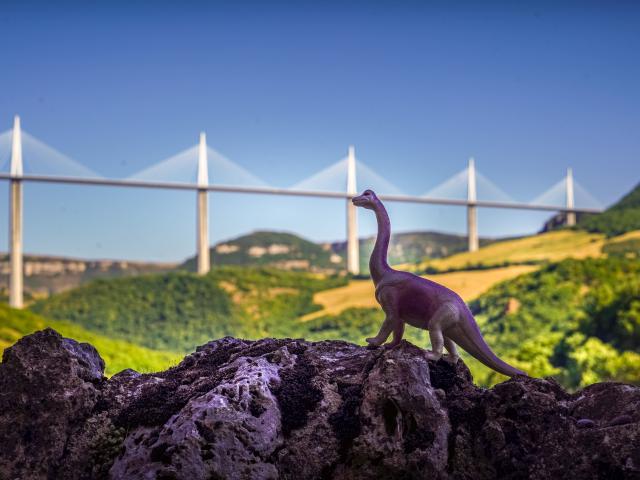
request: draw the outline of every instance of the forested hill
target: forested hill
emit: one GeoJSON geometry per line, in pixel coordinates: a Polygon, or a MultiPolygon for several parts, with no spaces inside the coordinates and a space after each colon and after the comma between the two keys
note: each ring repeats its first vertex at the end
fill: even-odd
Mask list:
{"type": "Polygon", "coordinates": [[[212,339],[231,335],[244,338],[258,338],[266,336],[295,336],[301,333],[296,328],[297,318],[320,308],[313,301],[313,294],[320,290],[345,285],[346,277],[330,276],[324,277],[304,272],[291,272],[267,268],[216,267],[206,277],[184,272],[116,279],[102,279],[36,303],[31,310],[55,320],[68,320],[103,335],[136,343],[149,348],[187,352],[212,339]]]}
{"type": "MultiPolygon", "coordinates": [[[[329,244],[323,245],[312,242],[292,233],[269,231],[258,231],[228,241],[222,242],[210,248],[210,258],[213,265],[237,265],[250,266],[267,265],[290,270],[337,270],[343,268],[344,261],[340,256],[333,254],[329,244]]],[[[191,271],[195,271],[195,257],[191,257],[181,267],[191,271]]]]}
{"type": "MultiPolygon", "coordinates": [[[[470,304],[487,342],[498,356],[535,377],[554,376],[566,387],[573,389],[599,381],[612,380],[640,384],[640,261],[622,256],[593,259],[570,259],[547,265],[540,270],[499,283],[470,304]]],[[[304,323],[307,339],[343,339],[359,342],[378,328],[385,317],[379,308],[350,308],[336,315],[325,315],[304,323]]],[[[484,386],[506,379],[463,353],[477,383],[484,386]]],[[[407,326],[404,336],[424,348],[428,346],[428,337],[424,331],[407,326]]]]}
{"type": "Polygon", "coordinates": [[[611,236],[619,235],[634,230],[640,229],[640,183],[636,187],[615,204],[602,213],[589,216],[585,216],[579,219],[578,226],[581,228],[591,232],[599,232],[611,236]]]}
{"type": "Polygon", "coordinates": [[[640,384],[640,281],[640,261],[623,257],[577,260],[569,259],[496,286],[470,305],[489,344],[535,376],[555,375],[566,387],[574,388],[605,380],[616,380],[640,384]]]}

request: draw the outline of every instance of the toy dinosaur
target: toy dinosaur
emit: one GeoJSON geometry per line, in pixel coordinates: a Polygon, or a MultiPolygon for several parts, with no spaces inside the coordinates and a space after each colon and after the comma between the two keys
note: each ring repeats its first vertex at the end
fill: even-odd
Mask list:
{"type": "Polygon", "coordinates": [[[448,360],[454,363],[458,361],[457,344],[474,357],[487,366],[498,372],[508,376],[527,375],[498,358],[487,345],[471,312],[463,300],[453,291],[435,282],[404,271],[394,270],[387,264],[387,252],[390,239],[390,221],[385,207],[372,190],[365,190],[363,194],[352,199],[354,205],[375,211],[378,228],[376,241],[369,263],[370,273],[375,285],[375,295],[386,316],[378,334],[365,340],[372,346],[381,346],[393,331],[393,341],[387,346],[392,347],[399,345],[403,335],[405,323],[429,331],[432,350],[427,352],[428,359],[439,360],[442,356],[444,347],[449,353],[448,360]]]}

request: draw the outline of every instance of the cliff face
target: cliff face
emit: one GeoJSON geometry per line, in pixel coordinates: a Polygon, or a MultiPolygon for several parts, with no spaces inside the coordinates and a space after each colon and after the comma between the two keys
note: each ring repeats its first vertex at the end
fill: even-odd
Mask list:
{"type": "MultiPolygon", "coordinates": [[[[73,288],[97,278],[109,278],[130,276],[154,273],[163,273],[176,269],[178,263],[140,262],[133,262],[122,260],[89,260],[61,257],[27,254],[24,258],[24,276],[26,292],[34,296],[39,296],[59,293],[73,288]]],[[[0,253],[0,290],[8,288],[10,268],[9,254],[0,253]]]]}
{"type": "Polygon", "coordinates": [[[488,390],[476,387],[462,361],[455,368],[443,361],[430,363],[419,348],[406,343],[392,350],[366,348],[339,341],[313,343],[292,339],[249,341],[226,338],[205,344],[171,370],[154,374],[125,371],[107,380],[102,375],[104,364],[93,347],[63,338],[51,329],[25,337],[5,352],[0,369],[0,479],[19,478],[297,479],[326,478],[467,478],[640,478],[640,388],[607,382],[570,395],[552,380],[516,378],[488,390]]]}

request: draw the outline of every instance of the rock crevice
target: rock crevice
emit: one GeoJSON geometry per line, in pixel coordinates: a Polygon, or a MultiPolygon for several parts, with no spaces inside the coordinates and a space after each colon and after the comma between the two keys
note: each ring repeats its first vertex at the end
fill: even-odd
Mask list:
{"type": "Polygon", "coordinates": [[[0,369],[0,478],[26,478],[293,479],[354,479],[405,478],[409,479],[578,478],[640,478],[640,388],[617,383],[599,383],[571,395],[551,379],[515,378],[487,390],[475,386],[466,365],[429,361],[422,350],[406,342],[394,349],[370,349],[340,341],[308,342],[298,339],[240,340],[228,337],[205,344],[174,367],[164,372],[141,374],[128,369],[108,379],[103,377],[104,363],[93,347],[64,338],[51,329],[25,337],[5,351],[0,369]]]}

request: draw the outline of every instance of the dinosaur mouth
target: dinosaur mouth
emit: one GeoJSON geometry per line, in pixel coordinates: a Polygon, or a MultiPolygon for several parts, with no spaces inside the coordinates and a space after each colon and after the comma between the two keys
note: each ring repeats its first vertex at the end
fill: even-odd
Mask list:
{"type": "Polygon", "coordinates": [[[366,200],[361,197],[355,197],[352,199],[352,203],[356,206],[363,206],[366,204],[366,200]]]}

